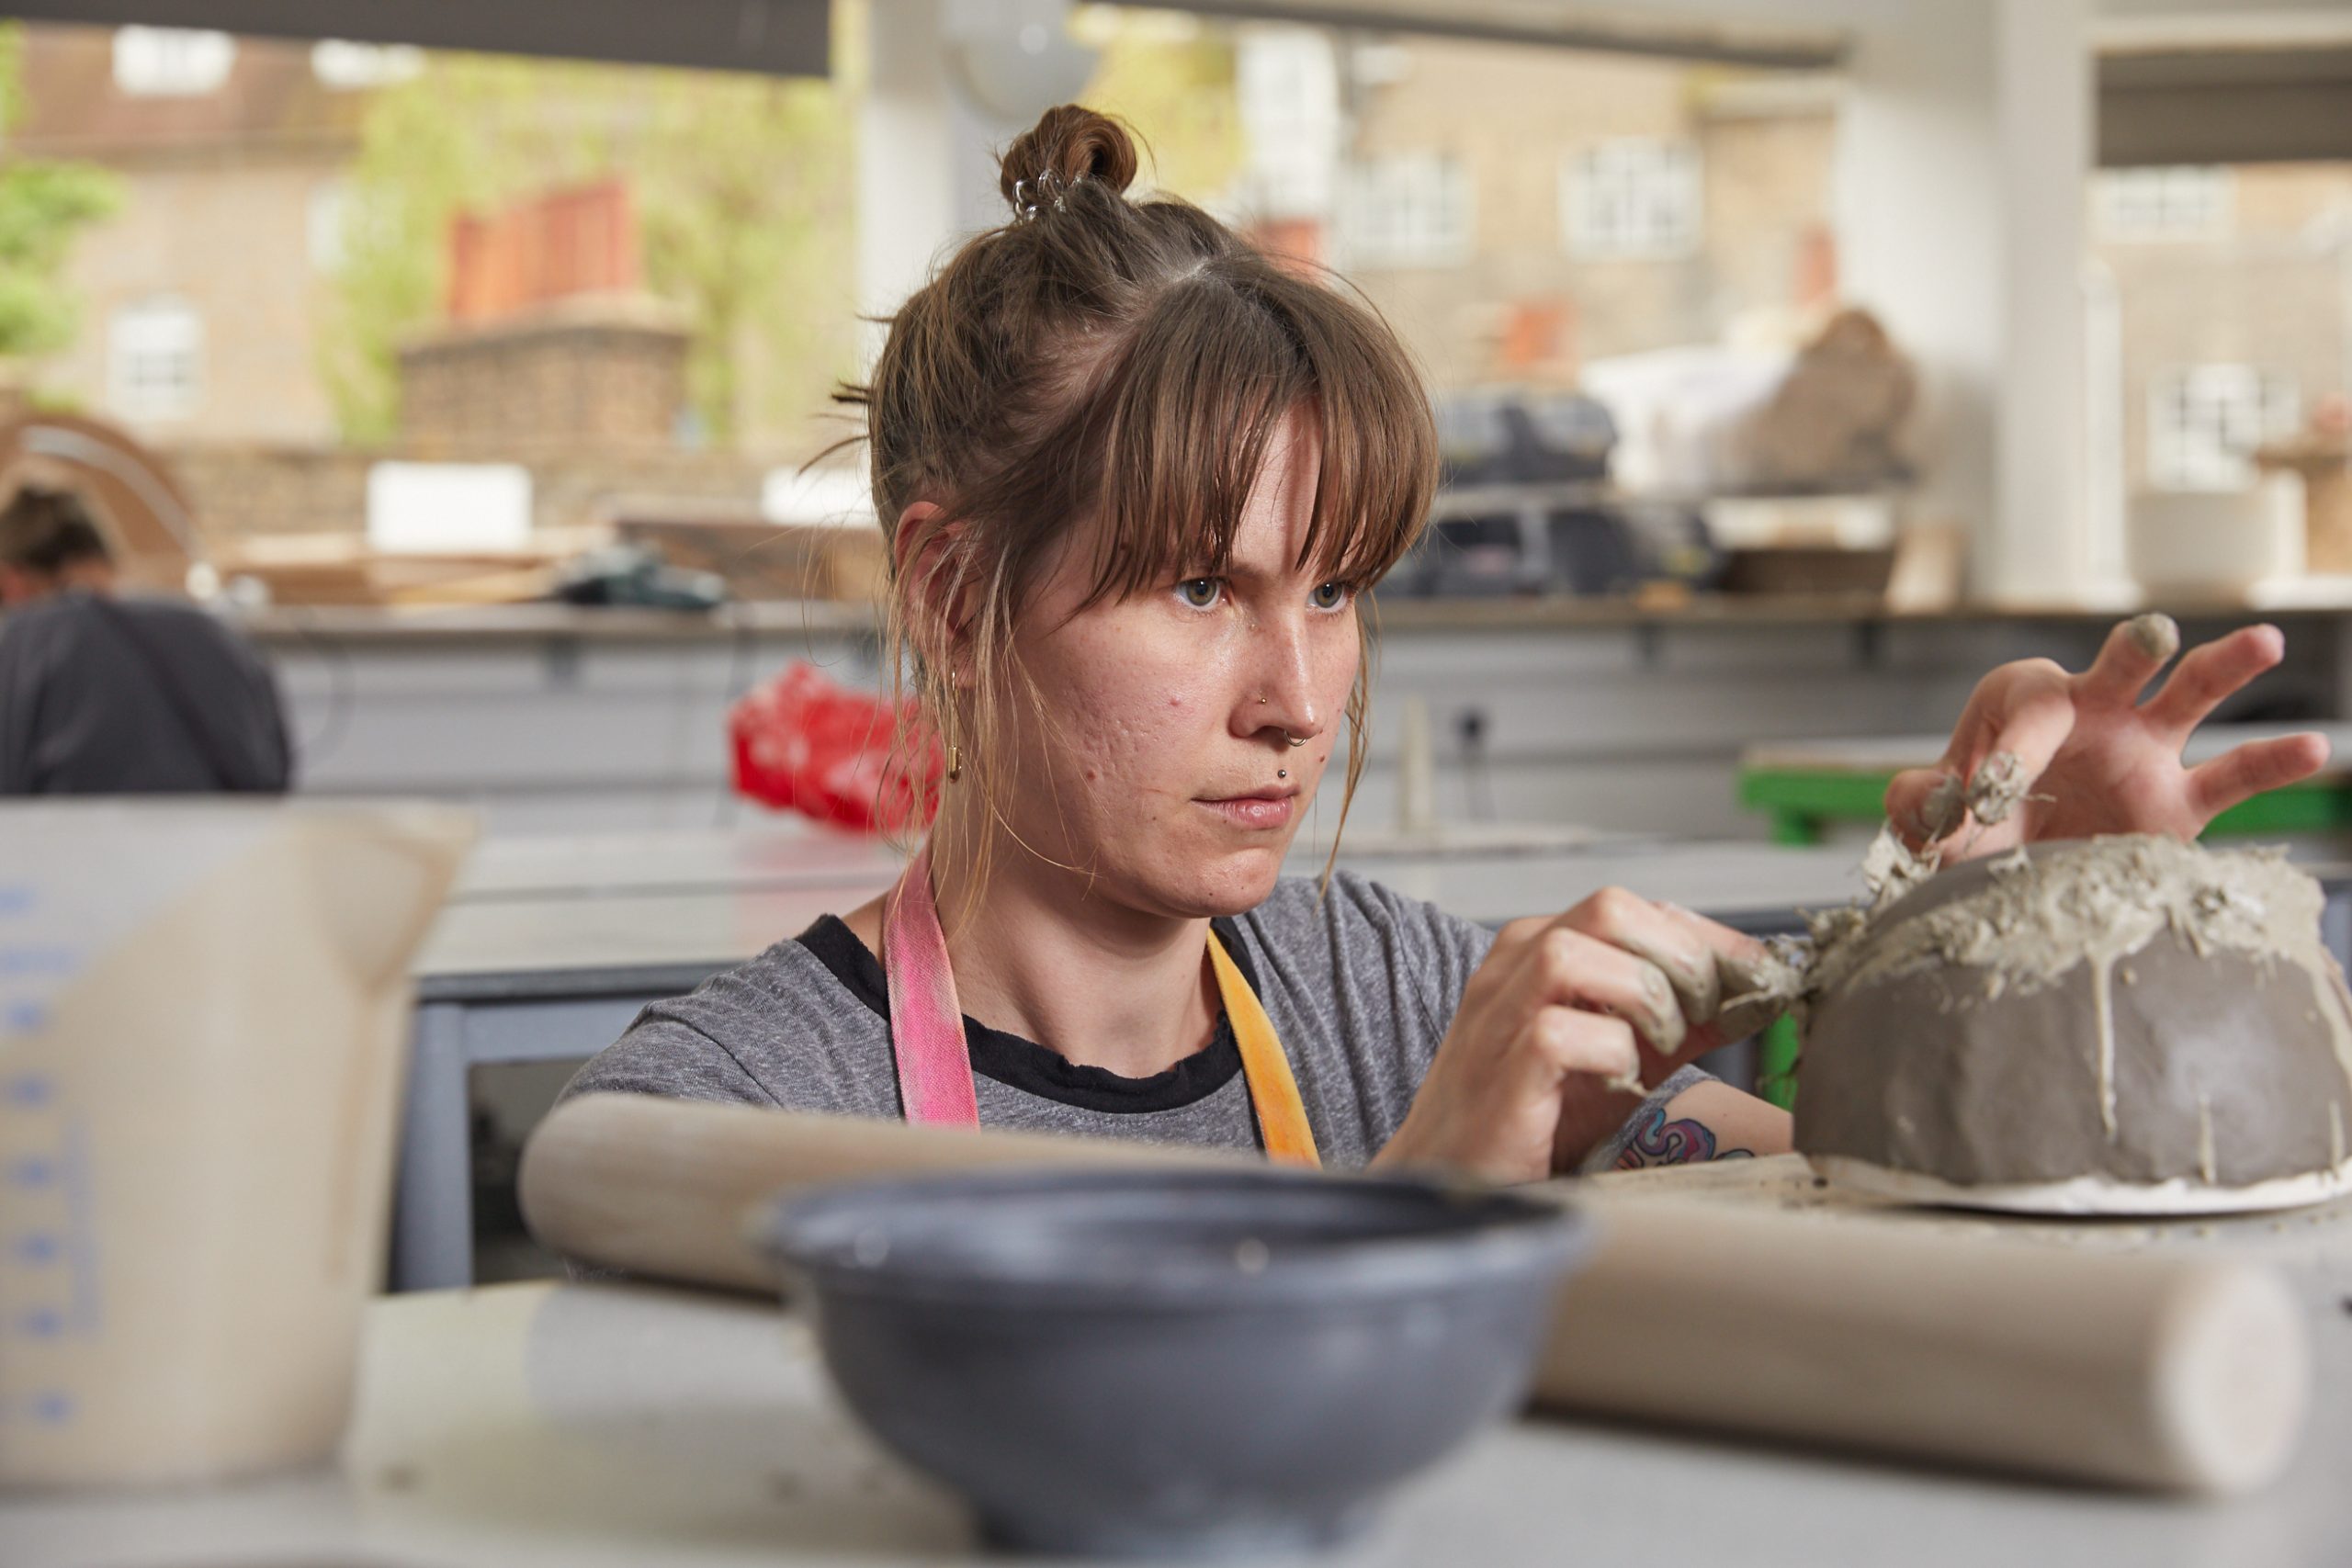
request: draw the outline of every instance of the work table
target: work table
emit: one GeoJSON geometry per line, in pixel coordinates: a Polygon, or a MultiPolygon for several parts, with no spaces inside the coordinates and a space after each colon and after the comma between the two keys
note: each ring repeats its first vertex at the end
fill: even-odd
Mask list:
{"type": "MultiPolygon", "coordinates": [[[[881,1453],[849,1422],[827,1387],[807,1328],[760,1300],[641,1287],[534,1284],[380,1298],[370,1309],[357,1414],[341,1468],[209,1490],[14,1501],[0,1506],[0,1554],[12,1567],[313,1560],[411,1564],[876,1564],[960,1561],[975,1551],[960,1506],[881,1453]]],[[[2352,1491],[2341,1483],[2352,1427],[2352,1201],[2301,1213],[2170,1225],[2108,1222],[2063,1226],[1900,1211],[1904,1224],[2017,1233],[2063,1246],[2225,1250],[2278,1265],[2312,1310],[2317,1387],[2311,1428],[2288,1477],[2255,1498],[2211,1505],[2050,1485],[1584,1422],[1529,1418],[1490,1434],[1403,1492],[1374,1536],[1327,1561],[1353,1565],[1673,1561],[1814,1568],[1903,1562],[1908,1568],[2112,1564],[2120,1568],[2333,1568],[2352,1557],[2352,1491]]],[[[1870,1205],[1823,1193],[1793,1157],[1601,1179],[1679,1201],[1793,1209],[1832,1224],[1870,1205]]]]}

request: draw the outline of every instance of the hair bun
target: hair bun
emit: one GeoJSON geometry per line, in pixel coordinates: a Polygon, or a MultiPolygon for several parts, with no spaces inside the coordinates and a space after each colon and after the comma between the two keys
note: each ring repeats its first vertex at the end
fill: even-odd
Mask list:
{"type": "Polygon", "coordinates": [[[1105,186],[1114,194],[1125,193],[1137,173],[1138,162],[1133,137],[1116,119],[1080,106],[1063,105],[1047,109],[1033,128],[1013,140],[1000,162],[1000,190],[1017,214],[1028,204],[1018,192],[1024,183],[1032,187],[1049,175],[1068,186],[1086,177],[1105,186]]]}

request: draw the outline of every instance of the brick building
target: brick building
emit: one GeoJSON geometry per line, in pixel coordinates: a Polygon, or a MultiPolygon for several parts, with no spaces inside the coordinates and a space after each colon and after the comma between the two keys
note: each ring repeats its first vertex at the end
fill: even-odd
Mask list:
{"type": "Polygon", "coordinates": [[[172,460],[208,529],[222,534],[364,533],[368,525],[368,474],[379,461],[515,463],[527,471],[532,526],[543,529],[599,521],[626,510],[755,510],[771,462],[680,444],[687,331],[679,312],[639,289],[625,189],[563,192],[459,225],[447,321],[402,348],[402,425],[390,446],[354,449],[342,442],[321,368],[320,319],[331,301],[344,222],[344,175],[356,152],[368,89],[417,70],[417,51],[133,28],[105,29],[27,26],[21,63],[28,107],[14,145],[27,155],[99,163],[125,182],[119,211],[76,240],[66,275],[84,311],[79,339],[40,367],[41,389],[125,426],[172,460]]]}
{"type": "MultiPolygon", "coordinates": [[[[1315,34],[1264,43],[1295,57],[1261,73],[1281,151],[1243,201],[1271,212],[1290,248],[1315,250],[1341,267],[1406,334],[1441,389],[1513,379],[1568,383],[1588,359],[1732,337],[1785,338],[1838,291],[1830,197],[1837,135],[1837,83],[1417,38],[1335,48],[1315,34]],[[1336,164],[1327,182],[1301,175],[1299,149],[1322,133],[1336,164]],[[1332,77],[1319,127],[1311,83],[1324,60],[1332,77]]],[[[2121,490],[2233,487],[2248,481],[2247,449],[2296,427],[2320,401],[2352,383],[2352,164],[2283,164],[2108,171],[2090,188],[2091,395],[2101,464],[2121,490]]]]}
{"type": "MultiPolygon", "coordinates": [[[[1441,389],[1507,380],[1567,385],[1590,359],[1735,336],[1779,336],[1837,292],[1829,190],[1837,137],[1836,84],[1608,56],[1248,26],[1235,30],[1248,172],[1220,200],[1283,248],[1335,262],[1398,327],[1441,389]]],[[[44,367],[44,385],[182,455],[195,476],[242,476],[235,527],[354,527],[359,457],[342,453],[319,368],[318,324],[337,265],[343,175],[354,155],[370,87],[417,69],[414,52],[166,31],[26,27],[24,152],[105,163],[128,183],[122,210],[76,244],[69,275],[85,310],[81,340],[44,367]]],[[[2352,327],[2352,166],[2276,165],[2103,175],[2092,189],[2093,398],[2109,397],[2107,457],[2127,489],[2241,483],[2244,449],[2346,388],[2352,327]]],[[[611,483],[741,497],[767,465],[681,449],[675,418],[683,324],[627,288],[424,335],[408,348],[404,455],[503,452],[533,467],[540,498],[604,494],[585,474],[613,465],[611,483]]],[[[807,420],[752,440],[796,457],[823,439],[807,420]]]]}
{"type": "Polygon", "coordinates": [[[330,442],[335,434],[334,413],[318,371],[316,321],[340,241],[341,175],[356,151],[368,84],[409,68],[414,53],[137,28],[110,29],[25,26],[21,63],[26,108],[13,144],[28,156],[90,161],[112,169],[126,186],[119,212],[80,237],[67,271],[84,312],[79,340],[42,366],[42,386],[155,441],[330,442]]]}
{"type": "Polygon", "coordinates": [[[2101,175],[2092,193],[2094,342],[2106,349],[2093,374],[2116,392],[2123,491],[2238,488],[2252,478],[2245,453],[2256,444],[2297,430],[2324,399],[2352,389],[2352,165],[2314,164],[2121,171],[2101,175]]]}
{"type": "Polygon", "coordinates": [[[1334,47],[1314,33],[1265,34],[1244,49],[1245,110],[1267,152],[1239,202],[1283,223],[1295,248],[1302,227],[1322,224],[1320,254],[1341,268],[1401,330],[1441,388],[1508,380],[1570,381],[1584,360],[1717,339],[1740,323],[1823,301],[1834,288],[1827,173],[1835,126],[1828,83],[1740,77],[1670,62],[1418,38],[1334,47]],[[1327,143],[1333,166],[1325,177],[1306,170],[1299,148],[1327,143]],[[1312,81],[1329,72],[1328,112],[1317,120],[1312,81]],[[1252,71],[1250,49],[1293,57],[1252,71]]]}

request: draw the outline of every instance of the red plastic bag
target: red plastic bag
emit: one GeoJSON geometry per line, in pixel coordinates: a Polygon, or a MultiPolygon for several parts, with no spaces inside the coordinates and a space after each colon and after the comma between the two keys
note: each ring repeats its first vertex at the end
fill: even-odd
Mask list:
{"type": "Polygon", "coordinates": [[[927,826],[936,812],[944,762],[936,741],[925,734],[892,752],[903,721],[911,720],[915,707],[839,684],[805,661],[795,663],[732,705],[728,718],[737,792],[775,809],[795,809],[826,825],[865,833],[893,832],[927,826]]]}

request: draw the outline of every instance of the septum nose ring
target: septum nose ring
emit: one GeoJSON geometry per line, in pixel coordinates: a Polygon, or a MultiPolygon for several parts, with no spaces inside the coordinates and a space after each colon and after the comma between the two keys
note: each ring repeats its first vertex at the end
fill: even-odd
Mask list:
{"type": "Polygon", "coordinates": [[[1306,738],[1291,736],[1284,732],[1288,746],[1294,749],[1303,746],[1306,742],[1306,738]]]}

